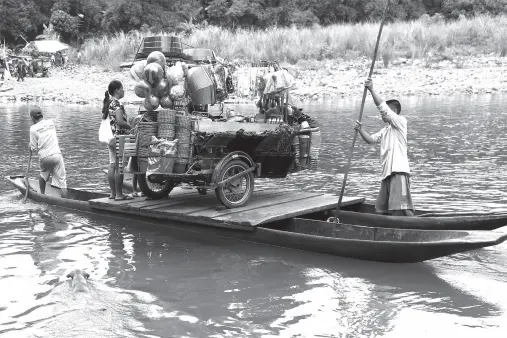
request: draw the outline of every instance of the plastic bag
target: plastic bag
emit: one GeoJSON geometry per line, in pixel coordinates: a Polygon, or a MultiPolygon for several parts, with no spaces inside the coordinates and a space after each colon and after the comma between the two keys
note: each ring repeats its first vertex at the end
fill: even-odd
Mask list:
{"type": "Polygon", "coordinates": [[[171,85],[175,85],[183,81],[184,81],[185,73],[181,62],[178,61],[174,66],[168,67],[166,69],[166,77],[170,84],[171,85]]]}
{"type": "Polygon", "coordinates": [[[102,119],[99,129],[99,142],[106,145],[111,145],[115,138],[114,139],[114,135],[112,132],[110,122],[110,118],[109,115],[106,119],[102,119]]]}
{"type": "Polygon", "coordinates": [[[148,158],[148,167],[145,175],[156,174],[169,174],[173,172],[174,163],[175,163],[178,139],[170,141],[163,139],[159,139],[158,143],[150,145],[150,155],[148,158]]]}

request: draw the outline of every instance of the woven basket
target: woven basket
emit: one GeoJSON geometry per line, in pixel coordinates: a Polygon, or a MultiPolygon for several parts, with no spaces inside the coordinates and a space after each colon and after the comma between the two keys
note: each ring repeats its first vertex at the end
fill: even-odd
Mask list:
{"type": "Polygon", "coordinates": [[[159,125],[166,124],[175,124],[176,122],[176,111],[174,110],[161,110],[158,114],[158,121],[159,125]]]}
{"type": "Polygon", "coordinates": [[[140,158],[145,158],[149,157],[149,147],[139,146],[138,150],[137,151],[137,156],[140,158]]]}
{"type": "Polygon", "coordinates": [[[164,125],[160,125],[158,131],[158,138],[164,138],[168,140],[174,140],[175,136],[176,138],[176,134],[175,125],[173,124],[162,124],[164,125]]]}
{"type": "Polygon", "coordinates": [[[191,149],[191,145],[189,144],[183,144],[178,142],[177,149],[177,157],[184,158],[189,158],[191,149]]]}
{"type": "Polygon", "coordinates": [[[158,111],[146,111],[143,116],[144,120],[147,120],[151,122],[156,122],[158,117],[158,111]]]}
{"type": "Polygon", "coordinates": [[[139,146],[142,147],[147,147],[151,144],[152,138],[152,136],[156,136],[154,135],[139,135],[139,146]]]}
{"type": "Polygon", "coordinates": [[[192,126],[192,116],[178,115],[176,115],[176,123],[177,129],[186,129],[191,130],[192,126]]]}
{"type": "Polygon", "coordinates": [[[158,123],[156,122],[140,122],[139,125],[138,134],[139,142],[139,146],[144,147],[142,146],[147,146],[150,144],[152,135],[153,136],[157,136],[158,130],[158,123]]]}

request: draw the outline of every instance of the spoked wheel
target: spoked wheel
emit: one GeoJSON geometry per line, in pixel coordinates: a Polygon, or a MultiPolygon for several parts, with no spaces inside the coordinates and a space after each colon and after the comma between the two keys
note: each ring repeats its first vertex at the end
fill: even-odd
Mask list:
{"type": "Polygon", "coordinates": [[[146,174],[138,174],[138,181],[139,187],[144,194],[146,196],[153,199],[159,199],[167,197],[176,185],[173,181],[169,180],[163,180],[161,175],[150,175],[146,178],[146,174]]]}
{"type": "MultiPolygon", "coordinates": [[[[228,182],[223,185],[216,188],[215,193],[220,202],[228,208],[233,208],[240,207],[246,204],[250,198],[254,189],[254,176],[253,172],[251,172],[228,182]]],[[[246,163],[240,160],[233,160],[225,165],[222,169],[218,177],[218,182],[224,181],[228,178],[247,170],[249,167],[246,163]]]]}

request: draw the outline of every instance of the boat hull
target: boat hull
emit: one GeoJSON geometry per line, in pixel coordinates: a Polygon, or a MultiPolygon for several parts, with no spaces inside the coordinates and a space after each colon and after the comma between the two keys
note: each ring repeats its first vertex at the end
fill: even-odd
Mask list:
{"type": "MultiPolygon", "coordinates": [[[[414,263],[499,244],[507,239],[507,227],[493,231],[457,231],[435,230],[415,230],[369,227],[345,224],[337,224],[313,219],[297,218],[287,219],[256,227],[250,231],[246,231],[173,222],[117,212],[109,212],[91,208],[87,199],[100,198],[108,195],[69,188],[69,196],[76,199],[66,199],[59,197],[59,189],[48,186],[45,195],[38,193],[38,180],[30,179],[30,185],[35,190],[29,190],[28,197],[34,201],[108,217],[127,219],[133,222],[143,222],[187,232],[195,232],[197,236],[216,235],[233,239],[268,245],[362,260],[395,263],[414,263]]],[[[8,181],[19,190],[21,194],[25,193],[24,178],[19,177],[7,177],[8,181]]]]}
{"type": "Polygon", "coordinates": [[[295,218],[290,230],[296,230],[289,236],[284,236],[283,232],[270,229],[263,229],[257,235],[264,243],[271,244],[282,243],[286,246],[303,250],[316,252],[338,256],[364,260],[394,263],[416,263],[450,255],[496,245],[504,242],[507,238],[507,226],[493,231],[469,231],[400,229],[369,227],[333,223],[315,220],[295,218]]]}
{"type": "MultiPolygon", "coordinates": [[[[444,212],[430,213],[416,212],[416,217],[402,216],[393,216],[374,214],[374,205],[366,203],[356,205],[351,206],[339,211],[338,219],[342,223],[374,227],[405,229],[447,230],[492,230],[507,225],[507,214],[483,213],[442,213],[444,212]]],[[[329,217],[335,215],[335,211],[330,211],[329,217]]]]}

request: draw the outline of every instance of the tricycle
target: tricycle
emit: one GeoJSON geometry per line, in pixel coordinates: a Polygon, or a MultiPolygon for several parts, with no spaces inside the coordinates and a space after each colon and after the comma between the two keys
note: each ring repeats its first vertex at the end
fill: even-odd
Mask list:
{"type": "Polygon", "coordinates": [[[39,75],[42,77],[48,77],[49,75],[49,68],[51,68],[51,61],[49,58],[45,57],[41,57],[39,58],[33,59],[31,63],[31,74],[29,74],[33,77],[37,75],[39,75]]]}
{"type": "Polygon", "coordinates": [[[123,164],[129,156],[137,156],[137,165],[132,173],[137,174],[140,189],[148,198],[159,199],[167,197],[175,186],[185,183],[194,188],[203,196],[213,189],[218,200],[227,208],[236,208],[246,205],[254,190],[254,182],[256,178],[284,178],[291,173],[316,167],[320,142],[319,128],[303,128],[289,112],[288,105],[282,109],[283,122],[269,123],[247,119],[242,122],[226,121],[223,117],[201,112],[191,112],[164,110],[157,112],[145,112],[140,123],[138,136],[130,138],[130,146],[124,145],[123,164]],[[155,122],[158,114],[171,114],[176,116],[172,120],[180,120],[190,127],[186,137],[176,122],[176,133],[172,133],[172,140],[163,134],[164,127],[171,124],[166,122],[155,122]],[[174,151],[157,150],[157,145],[170,143],[174,151]],[[184,138],[189,140],[178,144],[184,138]],[[188,143],[190,153],[186,153],[188,143]],[[150,140],[150,144],[146,145],[146,140],[150,140]]]}

